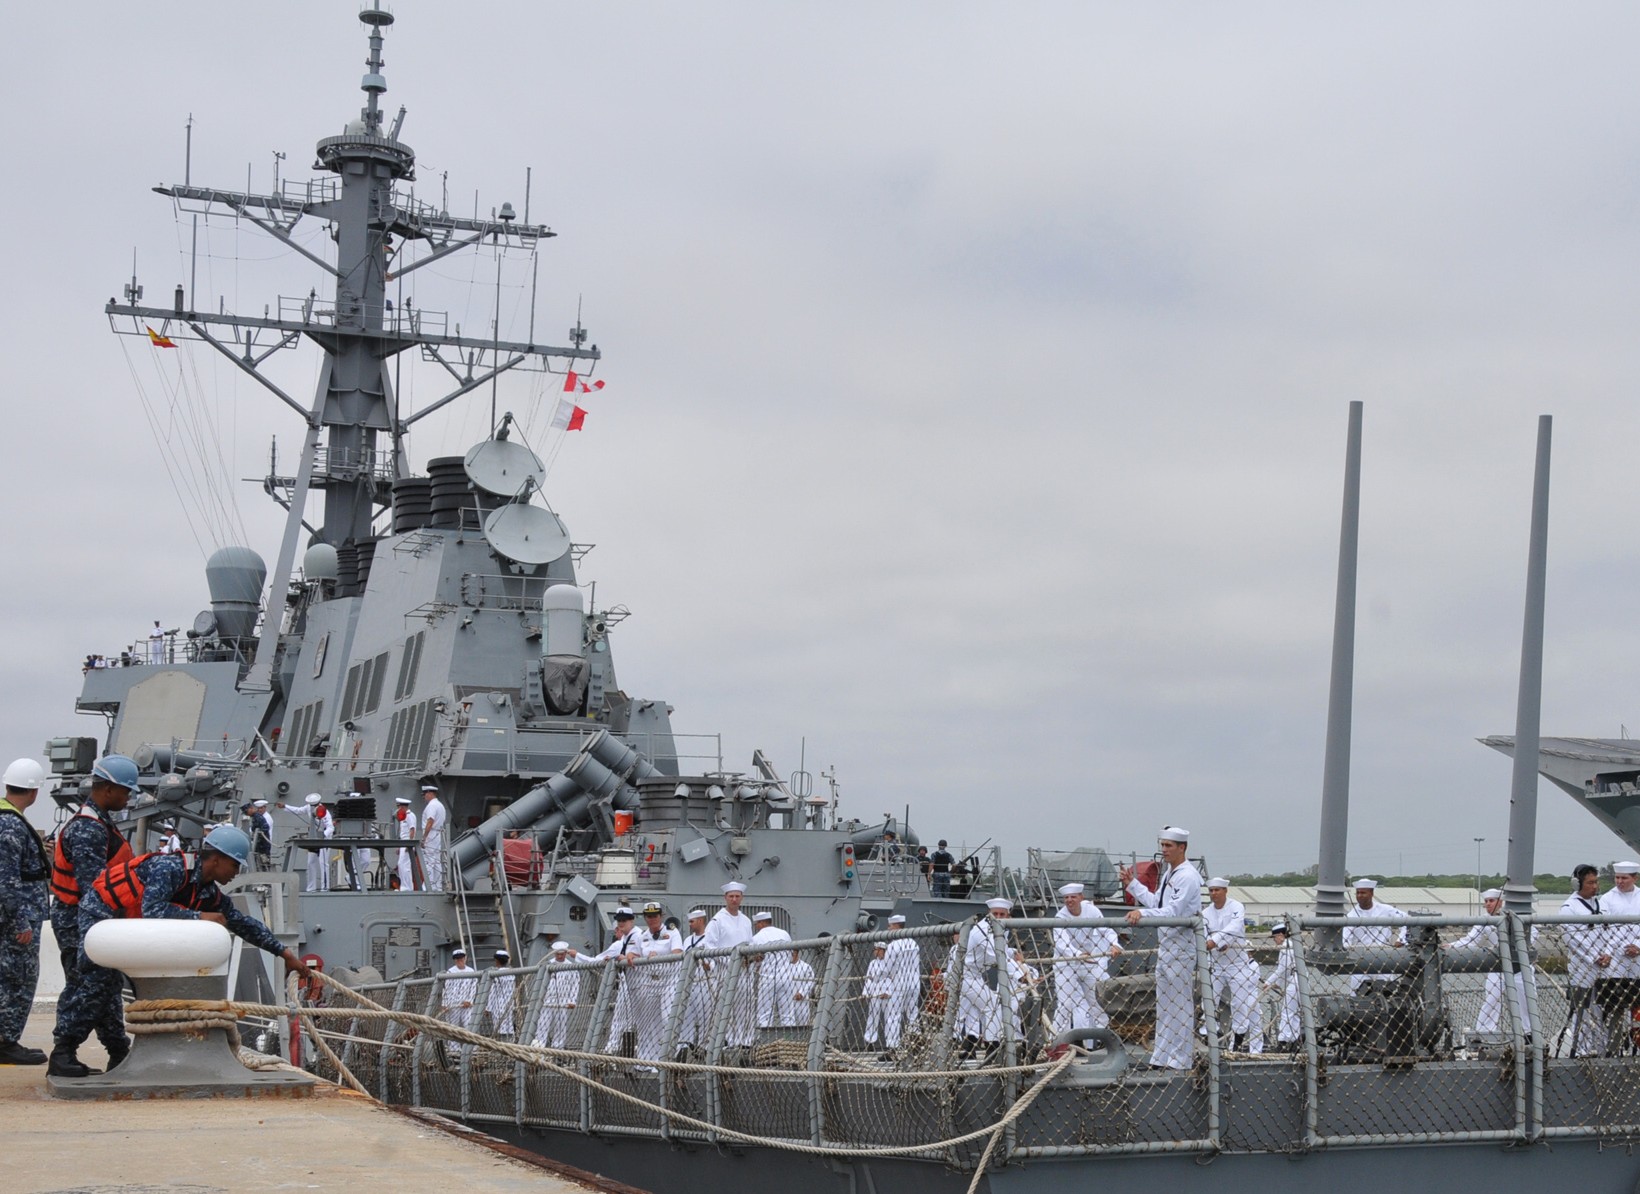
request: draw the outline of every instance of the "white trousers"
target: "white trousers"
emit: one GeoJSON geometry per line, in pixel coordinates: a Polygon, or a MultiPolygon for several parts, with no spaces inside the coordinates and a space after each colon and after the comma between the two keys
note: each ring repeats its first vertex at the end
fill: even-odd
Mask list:
{"type": "Polygon", "coordinates": [[[331,874],[333,863],[333,852],[327,848],[309,854],[308,865],[303,889],[308,892],[328,892],[331,888],[331,874]]]}
{"type": "Polygon", "coordinates": [[[1261,1053],[1263,1049],[1263,1027],[1258,1005],[1259,976],[1256,966],[1244,955],[1215,962],[1212,967],[1214,1001],[1227,999],[1230,1007],[1230,1027],[1233,1034],[1247,1037],[1248,1048],[1251,1053],[1261,1053]]]}
{"type": "Polygon", "coordinates": [[[876,1045],[886,1033],[886,1044],[889,1049],[898,1048],[902,1022],[895,1013],[894,998],[890,995],[870,997],[864,1039],[867,1044],[876,1045]]]}
{"type": "Polygon", "coordinates": [[[1086,962],[1059,962],[1052,968],[1056,997],[1052,1024],[1056,1034],[1087,1027],[1105,1028],[1109,1026],[1109,1017],[1097,999],[1097,983],[1102,976],[1102,967],[1086,962]]]}
{"type": "Polygon", "coordinates": [[[444,891],[445,861],[443,853],[442,839],[430,839],[425,842],[421,855],[426,891],[444,891]]]}
{"type": "Polygon", "coordinates": [[[1157,954],[1156,971],[1156,1025],[1152,1064],[1163,1068],[1190,1069],[1194,1059],[1193,1023],[1194,1018],[1193,984],[1195,976],[1195,959],[1187,954],[1175,954],[1165,950],[1157,954]]]}
{"type": "Polygon", "coordinates": [[[399,878],[401,890],[408,891],[415,890],[413,867],[413,853],[409,850],[400,849],[398,853],[397,864],[397,873],[399,878]]]}

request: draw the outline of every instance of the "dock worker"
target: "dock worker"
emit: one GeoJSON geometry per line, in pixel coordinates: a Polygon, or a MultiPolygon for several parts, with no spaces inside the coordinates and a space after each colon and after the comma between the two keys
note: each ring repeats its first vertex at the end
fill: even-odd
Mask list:
{"type": "MultiPolygon", "coordinates": [[[[212,921],[250,944],[282,959],[288,971],[298,974],[305,983],[313,978],[309,967],[294,951],[286,947],[263,922],[237,910],[219,886],[234,879],[250,857],[250,837],[237,827],[219,823],[206,834],[191,869],[184,854],[157,852],[125,858],[109,865],[82,896],[80,908],[81,937],[100,921],[111,919],[176,919],[212,921]]],[[[124,976],[85,959],[82,963],[87,988],[100,990],[117,1005],[124,976]]],[[[83,1041],[95,1025],[89,1016],[69,1017],[63,1026],[64,1040],[83,1041]]]]}
{"type": "MultiPolygon", "coordinates": [[[[756,1023],[758,1027],[784,1027],[794,1022],[792,980],[787,949],[749,956],[747,961],[755,965],[757,980],[756,1005],[756,1023]]],[[[774,925],[772,913],[763,909],[753,916],[754,932],[751,944],[759,946],[789,943],[792,939],[790,933],[774,925]]]]}
{"type": "Polygon", "coordinates": [[[1215,1001],[1224,1000],[1229,1004],[1233,1049],[1239,1052],[1263,1053],[1262,1019],[1258,1007],[1259,969],[1249,952],[1244,905],[1228,896],[1229,882],[1223,876],[1208,879],[1209,904],[1202,911],[1215,1001]]]}
{"type": "MultiPolygon", "coordinates": [[[[1193,1063],[1194,980],[1196,957],[1196,932],[1189,926],[1157,928],[1156,983],[1156,1026],[1151,1065],[1158,1068],[1189,1069],[1193,1063]]],[[[1147,917],[1194,918],[1201,914],[1201,875],[1186,857],[1190,831],[1174,825],[1161,829],[1158,840],[1165,868],[1157,891],[1153,892],[1135,877],[1133,866],[1120,867],[1120,879],[1139,906],[1127,913],[1126,922],[1135,926],[1147,917]]]]}
{"type": "Polygon", "coordinates": [[[1301,1036],[1301,1023],[1298,998],[1298,981],[1294,956],[1289,940],[1288,926],[1282,922],[1271,927],[1271,937],[1277,951],[1277,959],[1269,979],[1262,984],[1264,990],[1278,992],[1280,1001],[1277,1024],[1277,1040],[1280,1051],[1291,1052],[1296,1049],[1301,1036]]]}
{"type": "Polygon", "coordinates": [[[452,951],[453,966],[446,971],[441,997],[441,1017],[448,1023],[461,1028],[469,1028],[477,991],[477,970],[468,964],[468,955],[465,948],[459,946],[452,951]]]}
{"type": "Polygon", "coordinates": [[[429,779],[421,785],[424,802],[421,826],[421,862],[426,891],[444,891],[445,871],[445,850],[447,845],[448,811],[440,799],[438,785],[429,779]]]}
{"type": "MultiPolygon", "coordinates": [[[[1494,1034],[1500,1030],[1504,985],[1503,974],[1499,971],[1486,974],[1483,1002],[1474,1026],[1475,1033],[1494,1034]]],[[[1495,925],[1478,924],[1473,926],[1462,936],[1443,946],[1446,950],[1469,948],[1487,950],[1496,956],[1499,951],[1499,933],[1495,925]]],[[[1531,1031],[1527,1006],[1524,975],[1518,968],[1513,977],[1513,1017],[1527,1034],[1531,1031]]],[[[1486,916],[1499,916],[1502,910],[1503,891],[1494,887],[1481,893],[1486,916]]]]}
{"type": "MultiPolygon", "coordinates": [[[[1572,1056],[1598,1056],[1604,1052],[1607,1041],[1605,1024],[1593,1001],[1596,983],[1610,965],[1610,956],[1605,950],[1605,927],[1598,925],[1581,926],[1563,925],[1562,936],[1567,950],[1568,1006],[1568,1027],[1572,1033],[1572,1056]]],[[[1601,915],[1598,868],[1585,862],[1573,870],[1575,889],[1559,910],[1563,916],[1594,917],[1601,915]]]]}
{"type": "Polygon", "coordinates": [[[888,1053],[883,1054],[884,1060],[899,1046],[899,1023],[889,1015],[894,995],[892,967],[886,956],[887,942],[873,942],[873,958],[868,964],[861,988],[861,996],[867,1008],[863,1041],[873,1048],[882,1040],[886,1030],[888,1053]]]}
{"type": "Polygon", "coordinates": [[[53,1050],[48,1062],[48,1074],[63,1077],[87,1077],[92,1071],[77,1059],[77,1050],[92,1030],[109,1053],[110,1068],[122,1061],[130,1048],[117,986],[104,984],[89,988],[84,980],[85,957],[81,945],[80,898],[108,866],[132,857],[131,848],[109,815],[123,810],[139,787],[139,769],[132,759],[117,754],[105,756],[93,764],[90,796],[56,834],[50,885],[54,903],[50,913],[64,974],[64,985],[58,1001],[53,1050]]]}
{"type": "Polygon", "coordinates": [[[570,967],[571,963],[593,960],[574,951],[568,941],[560,939],[553,942],[547,972],[546,985],[532,1043],[534,1047],[563,1048],[567,1042],[571,1015],[579,1002],[584,970],[570,967]]]}
{"type": "MultiPolygon", "coordinates": [[[[740,910],[746,890],[746,884],[736,880],[723,884],[724,907],[716,912],[707,924],[704,948],[710,950],[730,949],[750,942],[755,930],[749,917],[740,910]]],[[[730,1010],[725,1043],[732,1045],[750,1045],[755,1038],[755,975],[743,970],[730,1010]]],[[[727,980],[728,965],[714,965],[712,972],[714,1004],[719,985],[727,980]]]]}
{"type": "MultiPolygon", "coordinates": [[[[910,937],[898,937],[887,942],[886,957],[889,964],[893,986],[893,997],[890,1002],[890,1014],[895,1023],[889,1048],[895,1049],[903,1032],[914,1024],[918,1014],[921,985],[921,956],[917,940],[910,937]]],[[[888,919],[889,930],[903,930],[907,924],[904,914],[893,914],[888,919]]]]}
{"type": "MultiPolygon", "coordinates": [[[[412,801],[408,796],[395,797],[395,808],[394,818],[398,825],[397,839],[401,841],[414,841],[418,836],[419,820],[411,807],[412,801]]],[[[401,891],[416,891],[414,867],[415,850],[401,848],[398,852],[396,867],[401,891]]]]}
{"type": "MultiPolygon", "coordinates": [[[[486,1002],[486,1010],[490,1019],[491,1029],[497,1037],[512,1038],[515,1028],[516,976],[511,974],[497,974],[491,976],[486,1002]]],[[[498,948],[494,953],[494,969],[505,970],[510,967],[510,952],[503,948],[498,948]]]]}
{"type": "MultiPolygon", "coordinates": [[[[1640,924],[1610,924],[1606,929],[1604,954],[1610,958],[1604,972],[1607,981],[1597,985],[1597,995],[1605,1020],[1608,1035],[1607,1052],[1626,1051],[1629,1042],[1633,1011],[1640,1003],[1640,924]]],[[[1612,864],[1614,887],[1601,896],[1602,913],[1607,916],[1640,916],[1640,892],[1636,886],[1636,875],[1640,873],[1640,864],[1626,859],[1612,864]]]]}
{"type": "MultiPolygon", "coordinates": [[[[1376,899],[1377,881],[1369,878],[1358,878],[1354,885],[1355,903],[1346,913],[1347,919],[1376,918],[1408,919],[1407,914],[1400,909],[1376,899]]],[[[1406,929],[1389,926],[1348,926],[1343,931],[1344,947],[1362,949],[1406,946],[1407,941],[1406,929]]],[[[1357,992],[1365,982],[1394,980],[1393,974],[1357,974],[1350,977],[1351,993],[1357,992]]]]}
{"type": "MultiPolygon", "coordinates": [[[[1056,999],[1052,1023],[1056,1034],[1087,1027],[1104,1028],[1109,1027],[1109,1017],[1098,1000],[1098,986],[1108,978],[1108,960],[1122,953],[1115,929],[1095,926],[1068,926],[1053,929],[1054,961],[1052,973],[1056,999]]],[[[1057,919],[1104,919],[1098,908],[1084,899],[1085,886],[1071,881],[1057,889],[1063,905],[1056,914],[1057,919]]]]}
{"type": "Polygon", "coordinates": [[[46,780],[45,768],[33,758],[21,758],[6,767],[3,778],[5,792],[0,801],[0,1065],[38,1065],[46,1063],[45,1052],[19,1043],[38,985],[41,926],[49,912],[48,881],[51,871],[45,845],[25,815],[46,780]]]}
{"type": "Polygon", "coordinates": [[[249,822],[249,831],[252,843],[252,852],[256,869],[260,871],[272,870],[273,827],[269,809],[269,803],[265,798],[252,801],[249,822]]]}

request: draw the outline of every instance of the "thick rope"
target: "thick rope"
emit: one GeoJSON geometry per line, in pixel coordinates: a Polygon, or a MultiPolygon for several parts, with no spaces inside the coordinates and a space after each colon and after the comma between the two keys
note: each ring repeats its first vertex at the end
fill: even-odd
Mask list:
{"type": "MultiPolygon", "coordinates": [[[[294,1012],[345,1082],[374,1101],[378,1101],[341,1062],[325,1042],[314,1021],[321,1019],[386,1020],[417,1027],[431,1035],[486,1049],[584,1085],[682,1125],[732,1141],[813,1155],[843,1157],[915,1156],[943,1152],[990,1136],[983,1164],[987,1163],[1001,1134],[1025,1112],[1042,1089],[1083,1054],[1073,1047],[1051,1065],[1003,1067],[981,1071],[933,1071],[916,1074],[882,1073],[861,1076],[880,1081],[884,1079],[990,1077],[1029,1072],[1040,1075],[997,1123],[951,1138],[906,1146],[820,1146],[749,1134],[654,1104],[552,1060],[556,1058],[596,1061],[605,1064],[617,1059],[604,1055],[520,1045],[488,1038],[429,1016],[385,1008],[321,975],[323,982],[367,1006],[360,1008],[322,1008],[227,1001],[151,1000],[143,1012],[211,1012],[260,1017],[279,1018],[294,1012]]],[[[641,1062],[657,1069],[746,1075],[744,1068],[658,1061],[641,1062]]],[[[836,1081],[846,1076],[835,1071],[779,1071],[783,1082],[811,1076],[836,1081]]]]}

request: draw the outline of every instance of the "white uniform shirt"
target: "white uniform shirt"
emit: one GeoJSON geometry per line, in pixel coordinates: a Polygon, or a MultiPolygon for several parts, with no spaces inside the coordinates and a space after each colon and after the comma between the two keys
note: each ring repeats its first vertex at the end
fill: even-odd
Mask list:
{"type": "MultiPolygon", "coordinates": [[[[1075,959],[1093,967],[1102,978],[1108,971],[1108,952],[1119,944],[1118,933],[1113,929],[1089,926],[1083,927],[1053,928],[1054,953],[1057,958],[1075,959]]],[[[1057,919],[1104,919],[1100,909],[1085,901],[1080,913],[1075,916],[1063,905],[1056,914],[1057,919]]]]}
{"type": "Polygon", "coordinates": [[[426,849],[431,852],[442,849],[448,818],[447,811],[439,798],[435,797],[425,802],[423,817],[423,839],[426,849]]]}
{"type": "Polygon", "coordinates": [[[921,956],[916,940],[908,938],[887,942],[885,957],[889,964],[896,992],[902,1000],[913,997],[920,988],[921,972],[921,956]]]}
{"type": "Polygon", "coordinates": [[[472,1002],[476,996],[478,980],[478,971],[472,967],[453,967],[445,972],[448,976],[457,976],[447,980],[443,987],[441,1006],[446,1009],[458,1007],[462,1004],[472,1002]]]}
{"type": "MultiPolygon", "coordinates": [[[[1606,927],[1604,950],[1612,955],[1612,961],[1604,976],[1615,978],[1640,978],[1640,957],[1629,958],[1623,951],[1629,944],[1640,944],[1640,924],[1614,924],[1606,927]]],[[[1614,887],[1599,898],[1603,914],[1611,916],[1640,916],[1640,885],[1626,895],[1614,887]]]]}
{"type": "Polygon", "coordinates": [[[492,976],[486,1002],[486,1009],[489,1013],[494,1030],[501,1034],[511,1034],[514,1030],[513,1013],[516,991],[516,975],[507,974],[492,976]]]}
{"type": "Polygon", "coordinates": [[[754,932],[750,919],[743,913],[731,915],[725,907],[717,911],[709,922],[706,929],[704,947],[709,950],[726,949],[750,942],[753,938],[754,932]]]}
{"type": "Polygon", "coordinates": [[[403,811],[403,817],[399,822],[398,839],[402,841],[407,840],[412,840],[417,836],[418,820],[417,815],[406,806],[403,811]]]}
{"type": "Polygon", "coordinates": [[[874,957],[868,966],[861,990],[862,996],[869,1000],[885,1001],[891,996],[893,988],[893,966],[886,957],[874,957]]]}
{"type": "MultiPolygon", "coordinates": [[[[1605,926],[1591,925],[1586,927],[1563,925],[1562,933],[1567,952],[1567,970],[1569,984],[1574,987],[1589,988],[1605,973],[1595,962],[1606,949],[1605,938],[1607,930],[1605,926]]],[[[1601,914],[1603,905],[1598,894],[1586,901],[1575,893],[1566,899],[1559,911],[1566,916],[1591,917],[1601,914]]]]}
{"type": "Polygon", "coordinates": [[[163,854],[173,854],[182,852],[182,844],[180,836],[173,832],[163,836],[159,852],[163,854]]]}
{"type": "MultiPolygon", "coordinates": [[[[1135,877],[1126,889],[1135,898],[1141,917],[1194,917],[1200,915],[1202,879],[1192,862],[1187,861],[1169,869],[1156,892],[1152,892],[1135,877]]],[[[1189,927],[1162,927],[1157,930],[1159,953],[1175,959],[1195,956],[1194,931],[1189,927]]]]}
{"type": "Polygon", "coordinates": [[[1248,957],[1244,906],[1234,899],[1227,898],[1223,908],[1217,908],[1210,902],[1201,910],[1208,939],[1214,944],[1211,953],[1212,964],[1218,967],[1244,964],[1248,957]]]}
{"type": "MultiPolygon", "coordinates": [[[[1406,944],[1406,929],[1389,926],[1346,926],[1343,931],[1343,940],[1346,948],[1386,947],[1406,944]]],[[[1362,910],[1358,904],[1352,904],[1346,914],[1346,919],[1379,918],[1408,919],[1406,912],[1376,899],[1371,909],[1362,910]]],[[[1395,978],[1394,974],[1359,974],[1352,977],[1352,991],[1368,980],[1386,980],[1395,978]]]]}

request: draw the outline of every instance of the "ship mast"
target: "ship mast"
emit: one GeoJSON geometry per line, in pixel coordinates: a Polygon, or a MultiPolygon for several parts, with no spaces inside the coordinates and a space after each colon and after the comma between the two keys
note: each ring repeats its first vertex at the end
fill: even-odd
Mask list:
{"type": "MultiPolygon", "coordinates": [[[[403,436],[416,421],[512,369],[546,370],[554,357],[567,363],[599,360],[597,345],[556,346],[464,336],[435,311],[393,309],[388,299],[387,284],[452,253],[481,244],[530,252],[553,233],[547,226],[518,221],[510,202],[486,219],[458,217],[418,200],[400,184],[414,183],[415,152],[399,138],[405,110],[385,129],[380,99],[387,89],[382,52],[384,33],[395,17],[375,0],[359,14],[368,35],[367,71],[360,84],[366,104],[341,134],[317,142],[315,169],[336,175],[300,183],[287,179],[270,195],[181,184],[154,188],[187,212],[233,214],[279,240],[330,276],[328,307],[315,290],[303,298],[282,297],[258,317],[205,308],[178,284],[172,309],[140,306],[141,287],[127,286],[125,303],[109,300],[105,310],[116,333],[144,336],[149,325],[174,338],[196,339],[212,346],[299,414],[309,429],[299,471],[294,478],[269,478],[269,489],[291,512],[266,607],[271,620],[283,606],[310,487],[324,495],[317,539],[335,545],[369,539],[376,510],[389,504],[392,480],[407,470],[401,451],[403,436]],[[389,367],[395,357],[411,347],[446,370],[456,384],[447,394],[413,414],[396,414],[389,367]],[[270,356],[305,340],[318,344],[325,355],[313,404],[303,405],[266,376],[261,368],[270,356]],[[292,230],[307,216],[328,223],[337,249],[335,265],[296,241],[292,230]],[[415,260],[396,265],[406,243],[420,240],[428,249],[415,260]]],[[[271,677],[273,630],[266,626],[245,687],[263,690],[271,677]]]]}

